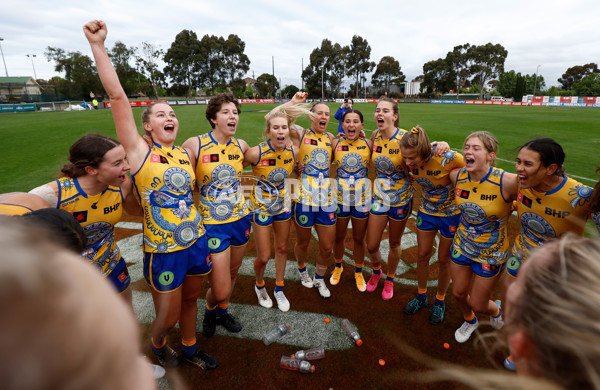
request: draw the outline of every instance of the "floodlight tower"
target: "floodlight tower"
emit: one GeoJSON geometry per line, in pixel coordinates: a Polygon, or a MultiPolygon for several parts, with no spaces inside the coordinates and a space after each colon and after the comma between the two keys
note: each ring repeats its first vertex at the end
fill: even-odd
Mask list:
{"type": "Polygon", "coordinates": [[[27,54],[25,55],[31,59],[31,61],[32,65],[35,79],[37,83],[37,77],[33,60],[34,56],[35,57],[37,56],[34,54],[27,54]]]}
{"type": "MultiPolygon", "coordinates": [[[[5,60],[2,49],[2,48],[0,43],[0,52],[2,56],[3,61],[5,69],[6,77],[10,77],[8,76],[7,67],[5,61],[5,60]]],[[[0,42],[5,40],[1,37],[0,38],[0,42]]]]}
{"type": "Polygon", "coordinates": [[[541,66],[542,65],[538,65],[536,71],[535,79],[534,84],[533,96],[535,97],[536,88],[537,84],[537,78],[539,69],[541,66]]]}

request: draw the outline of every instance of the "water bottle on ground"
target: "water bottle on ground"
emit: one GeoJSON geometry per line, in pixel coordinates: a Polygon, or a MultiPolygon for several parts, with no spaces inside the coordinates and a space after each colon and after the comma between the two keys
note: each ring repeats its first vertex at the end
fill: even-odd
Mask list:
{"type": "Polygon", "coordinates": [[[287,333],[290,327],[291,326],[287,323],[280,325],[276,328],[270,331],[264,335],[263,340],[264,344],[268,346],[269,345],[274,342],[274,341],[287,333]]]}
{"type": "Polygon", "coordinates": [[[362,346],[363,342],[358,331],[354,325],[347,319],[343,319],[342,324],[342,326],[345,331],[350,337],[357,346],[362,346]]]}
{"type": "Polygon", "coordinates": [[[310,364],[310,362],[303,360],[298,360],[288,356],[282,356],[280,362],[280,367],[283,368],[294,371],[298,371],[302,373],[315,373],[315,366],[310,364]]]}
{"type": "Polygon", "coordinates": [[[291,357],[296,359],[299,360],[314,360],[321,359],[325,357],[325,352],[324,347],[319,347],[306,350],[302,350],[298,351],[293,355],[291,357]]]}

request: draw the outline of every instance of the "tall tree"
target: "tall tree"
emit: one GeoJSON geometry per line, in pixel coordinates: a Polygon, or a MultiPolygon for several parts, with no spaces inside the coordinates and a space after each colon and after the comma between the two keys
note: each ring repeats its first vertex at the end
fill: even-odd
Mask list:
{"type": "Polygon", "coordinates": [[[130,63],[131,59],[135,57],[135,48],[126,46],[123,42],[117,41],[113,47],[108,53],[115,68],[117,74],[125,92],[128,96],[132,94],[139,88],[139,81],[137,71],[130,63]]]}
{"type": "Polygon", "coordinates": [[[365,74],[371,72],[375,66],[374,62],[370,61],[371,48],[367,41],[358,35],[353,35],[347,57],[347,75],[353,77],[355,80],[355,96],[358,96],[359,92],[358,87],[365,74]]]}
{"type": "Polygon", "coordinates": [[[504,69],[504,65],[508,52],[502,45],[498,44],[487,43],[486,45],[472,46],[467,50],[467,57],[471,62],[469,70],[470,75],[476,79],[480,90],[480,99],[483,93],[483,88],[486,82],[491,79],[497,77],[503,73],[504,69]]]}
{"type": "MultiPolygon", "coordinates": [[[[236,34],[230,34],[227,39],[223,41],[222,49],[223,55],[223,69],[222,67],[223,78],[225,82],[233,91],[236,87],[234,84],[235,79],[239,80],[249,71],[250,60],[244,52],[245,48],[245,42],[241,40],[236,34]]],[[[236,85],[239,87],[239,81],[236,85]]]]}
{"type": "Polygon", "coordinates": [[[512,96],[515,101],[522,101],[523,96],[524,96],[526,91],[525,82],[525,78],[520,74],[522,73],[517,73],[516,78],[515,88],[514,92],[512,96]]]}
{"type": "Polygon", "coordinates": [[[600,96],[600,74],[595,72],[584,77],[578,82],[574,84],[573,88],[577,96],[600,96]]]}
{"type": "Polygon", "coordinates": [[[209,88],[211,94],[213,94],[216,88],[220,85],[224,84],[224,80],[222,76],[222,70],[224,66],[223,52],[222,48],[224,43],[224,38],[206,34],[200,41],[200,71],[199,76],[200,84],[209,88]]]}
{"type": "Polygon", "coordinates": [[[97,91],[101,90],[101,85],[93,61],[87,56],[79,52],[66,52],[60,48],[47,47],[45,54],[48,61],[55,61],[55,71],[60,72],[65,72],[65,80],[70,84],[69,93],[72,97],[76,97],[82,99],[89,98],[90,91],[97,91]]]}
{"type": "Polygon", "coordinates": [[[453,69],[448,62],[444,59],[439,58],[438,60],[430,61],[423,65],[423,81],[421,85],[421,91],[425,88],[430,92],[434,94],[439,93],[441,94],[449,92],[455,84],[456,77],[453,69]]]}
{"type": "Polygon", "coordinates": [[[191,97],[193,88],[197,87],[199,76],[199,63],[201,59],[201,50],[200,43],[195,32],[185,29],[176,35],[175,39],[164,56],[164,60],[167,64],[164,69],[165,75],[171,78],[174,83],[185,86],[187,92],[187,96],[191,97]]]}
{"type": "Polygon", "coordinates": [[[461,87],[465,86],[466,82],[470,77],[471,58],[468,53],[471,46],[468,42],[467,44],[456,46],[454,47],[453,51],[447,53],[445,60],[450,67],[455,78],[456,92],[458,97],[461,87]]]}
{"type": "Polygon", "coordinates": [[[372,81],[374,85],[383,85],[385,89],[385,92],[389,92],[389,84],[398,84],[405,81],[405,76],[401,70],[400,64],[394,57],[390,56],[384,56],[377,65],[375,72],[372,77],[372,81]]]}
{"type": "Polygon", "coordinates": [[[150,83],[154,92],[156,98],[158,99],[159,93],[159,89],[161,81],[164,81],[164,74],[158,69],[158,60],[165,55],[164,54],[163,50],[148,42],[142,42],[136,53],[136,63],[139,72],[145,76],[150,83]]]}
{"type": "Polygon", "coordinates": [[[329,85],[329,91],[338,92],[343,78],[345,53],[348,51],[348,47],[343,47],[337,43],[333,44],[330,40],[324,39],[319,48],[316,48],[311,52],[309,65],[302,71],[302,77],[305,82],[306,88],[310,96],[315,97],[319,97],[322,95],[330,95],[326,91],[322,91],[321,82],[325,83],[324,87],[329,85]]]}
{"type": "Polygon", "coordinates": [[[275,92],[279,89],[279,83],[277,79],[271,74],[263,73],[257,79],[256,87],[260,93],[263,98],[267,97],[271,97],[275,96],[275,92]]]}
{"type": "Polygon", "coordinates": [[[564,90],[569,90],[573,89],[574,84],[582,80],[586,76],[595,73],[600,73],[597,63],[590,63],[582,66],[578,65],[567,69],[567,70],[557,82],[561,83],[564,90]]]}
{"type": "Polygon", "coordinates": [[[515,90],[517,81],[517,73],[513,70],[508,71],[499,76],[498,84],[496,89],[501,96],[508,97],[514,97],[515,90]]]}

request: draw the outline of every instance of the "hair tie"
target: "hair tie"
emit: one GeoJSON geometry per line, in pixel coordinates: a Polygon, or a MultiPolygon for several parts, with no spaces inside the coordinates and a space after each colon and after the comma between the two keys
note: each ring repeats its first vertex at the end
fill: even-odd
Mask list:
{"type": "Polygon", "coordinates": [[[414,126],[411,130],[411,133],[416,134],[420,133],[419,132],[419,129],[418,129],[415,127],[414,126]]]}

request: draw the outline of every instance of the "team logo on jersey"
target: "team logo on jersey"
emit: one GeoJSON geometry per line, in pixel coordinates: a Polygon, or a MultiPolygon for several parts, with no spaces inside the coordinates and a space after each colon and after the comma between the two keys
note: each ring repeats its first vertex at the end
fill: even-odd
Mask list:
{"type": "Polygon", "coordinates": [[[527,207],[530,208],[532,207],[532,200],[524,195],[523,194],[520,190],[518,193],[518,195],[517,200],[527,207]]]}
{"type": "Polygon", "coordinates": [[[74,211],[72,214],[75,219],[80,223],[82,223],[87,222],[88,212],[89,211],[85,210],[83,211],[74,211]]]}
{"type": "Polygon", "coordinates": [[[168,161],[166,157],[156,154],[151,154],[150,161],[151,163],[155,163],[168,164],[168,161]]]}
{"type": "Polygon", "coordinates": [[[464,199],[468,199],[469,197],[470,191],[462,189],[461,189],[457,187],[456,190],[456,196],[457,196],[464,199]]]}
{"type": "Polygon", "coordinates": [[[375,148],[375,152],[380,153],[382,152],[382,147],[380,146],[376,146],[375,148]]]}
{"type": "Polygon", "coordinates": [[[165,271],[159,275],[158,280],[161,285],[166,286],[170,285],[174,280],[174,275],[173,273],[169,271],[165,271]]]}
{"type": "Polygon", "coordinates": [[[171,167],[165,171],[163,179],[165,184],[170,191],[179,192],[186,192],[190,190],[191,179],[191,175],[185,170],[181,168],[177,167],[171,167]]]}
{"type": "Polygon", "coordinates": [[[339,145],[337,149],[339,151],[349,151],[349,149],[348,145],[339,145]]]}
{"type": "Polygon", "coordinates": [[[418,168],[413,168],[411,171],[412,174],[417,175],[418,175],[418,168]]]}
{"type": "Polygon", "coordinates": [[[265,166],[275,166],[276,164],[276,160],[274,159],[264,159],[266,160],[261,160],[260,165],[265,166]]]}
{"type": "Polygon", "coordinates": [[[219,155],[217,154],[211,154],[209,155],[203,155],[202,158],[202,162],[205,163],[210,163],[219,162],[219,155]]]}

